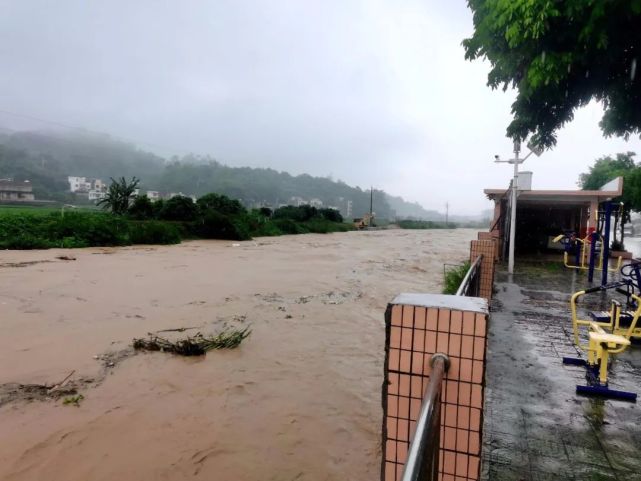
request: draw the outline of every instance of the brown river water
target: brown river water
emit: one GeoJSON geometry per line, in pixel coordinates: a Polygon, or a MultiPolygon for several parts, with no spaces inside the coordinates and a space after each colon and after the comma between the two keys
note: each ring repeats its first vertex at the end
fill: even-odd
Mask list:
{"type": "Polygon", "coordinates": [[[384,355],[384,311],[388,301],[401,292],[440,292],[443,264],[465,260],[475,230],[418,231],[394,230],[263,238],[235,244],[229,241],[194,241],[175,246],[0,252],[0,480],[117,480],[379,480],[382,411],[380,398],[384,355]],[[252,333],[236,350],[212,351],[200,358],[184,358],[160,352],[132,354],[131,340],[162,329],[196,327],[181,334],[218,332],[226,326],[251,326],[252,333]],[[63,398],[39,400],[6,397],[16,383],[57,384],[73,372],[69,385],[79,386],[84,398],[77,406],[63,404],[63,398]]]}

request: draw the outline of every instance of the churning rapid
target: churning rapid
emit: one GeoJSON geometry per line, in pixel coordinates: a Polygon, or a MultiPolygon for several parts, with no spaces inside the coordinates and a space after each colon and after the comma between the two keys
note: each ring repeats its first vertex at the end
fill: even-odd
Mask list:
{"type": "Polygon", "coordinates": [[[35,251],[5,251],[0,254],[0,300],[2,308],[0,359],[0,480],[135,480],[371,480],[379,478],[382,411],[380,399],[384,354],[384,312],[387,302],[400,292],[440,292],[443,264],[464,261],[475,230],[395,230],[263,238],[248,242],[194,241],[175,246],[35,251]],[[159,330],[187,327],[181,335],[217,333],[227,326],[250,326],[252,333],[236,350],[211,351],[205,357],[185,358],[159,352],[133,354],[131,340],[159,330]],[[84,397],[77,405],[63,405],[63,399],[38,399],[38,394],[18,389],[17,383],[54,385],[72,373],[70,380],[84,397]]]}

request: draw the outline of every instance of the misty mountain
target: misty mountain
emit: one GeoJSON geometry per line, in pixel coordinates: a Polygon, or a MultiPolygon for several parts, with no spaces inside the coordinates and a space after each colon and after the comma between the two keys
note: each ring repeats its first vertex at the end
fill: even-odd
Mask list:
{"type": "MultiPolygon", "coordinates": [[[[0,177],[12,177],[18,180],[32,180],[36,198],[75,201],[68,191],[67,175],[93,177],[107,180],[111,177],[137,177],[142,179],[141,189],[165,192],[177,192],[198,196],[211,192],[216,192],[240,199],[249,207],[264,205],[274,206],[302,201],[320,200],[325,206],[337,207],[345,215],[360,217],[370,210],[370,192],[329,178],[315,177],[305,174],[295,176],[267,168],[229,167],[208,156],[188,155],[167,160],[154,154],[138,149],[134,144],[114,139],[107,135],[85,132],[45,132],[41,131],[13,132],[7,129],[0,129],[0,177]]],[[[418,203],[410,203],[397,196],[393,196],[376,189],[373,194],[373,209],[377,216],[388,218],[412,218],[430,220],[443,220],[443,214],[425,209],[418,203]]]]}

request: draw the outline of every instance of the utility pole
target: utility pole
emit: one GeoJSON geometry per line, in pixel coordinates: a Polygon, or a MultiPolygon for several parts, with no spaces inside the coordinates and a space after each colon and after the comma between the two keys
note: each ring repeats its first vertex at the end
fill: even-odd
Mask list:
{"type": "Polygon", "coordinates": [[[509,251],[508,262],[508,274],[513,274],[514,268],[515,241],[516,221],[517,190],[518,188],[518,173],[520,146],[520,141],[514,141],[514,152],[515,156],[514,161],[514,174],[512,186],[512,196],[511,211],[510,230],[509,251]]]}
{"type": "Polygon", "coordinates": [[[373,186],[371,186],[370,193],[370,210],[369,215],[370,213],[370,220],[373,214],[373,186]]]}
{"type": "Polygon", "coordinates": [[[511,201],[509,242],[508,261],[508,273],[513,275],[514,269],[515,241],[516,223],[517,196],[518,182],[518,166],[526,160],[533,152],[538,158],[542,153],[542,149],[532,144],[527,144],[530,151],[523,159],[519,158],[521,147],[521,142],[517,139],[514,143],[514,150],[515,158],[508,160],[500,160],[499,156],[495,154],[495,162],[499,163],[503,162],[513,164],[514,166],[514,171],[512,183],[511,201]]]}
{"type": "Polygon", "coordinates": [[[446,227],[449,225],[449,204],[447,201],[445,205],[446,207],[445,221],[446,227]]]}

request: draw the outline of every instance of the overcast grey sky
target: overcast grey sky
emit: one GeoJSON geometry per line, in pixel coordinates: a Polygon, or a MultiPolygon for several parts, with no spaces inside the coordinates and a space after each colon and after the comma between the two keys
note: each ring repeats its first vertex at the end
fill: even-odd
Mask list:
{"type": "MultiPolygon", "coordinates": [[[[513,148],[505,136],[513,94],[486,88],[487,63],[465,61],[461,41],[472,33],[471,14],[464,0],[225,0],[111,0],[107,1],[67,0],[0,0],[0,109],[75,125],[136,141],[141,148],[161,152],[210,154],[228,165],[270,167],[295,173],[330,176],[361,187],[373,185],[440,211],[449,200],[451,213],[472,214],[490,206],[482,194],[483,187],[507,187],[512,166],[492,163],[494,153],[508,159],[513,148]]],[[[603,139],[598,126],[602,108],[594,103],[576,114],[575,121],[560,133],[558,147],[539,158],[530,157],[524,168],[534,171],[534,188],[576,188],[576,178],[596,157],[625,150],[640,151],[640,140],[603,139]]],[[[0,112],[0,125],[16,125],[16,119],[0,112]]]]}

